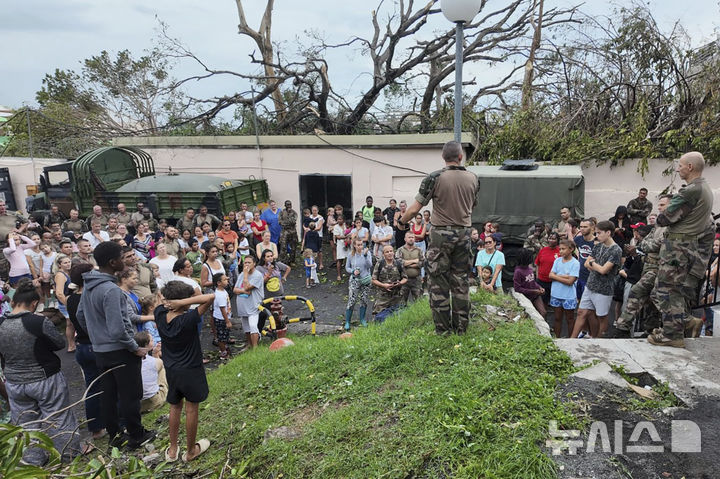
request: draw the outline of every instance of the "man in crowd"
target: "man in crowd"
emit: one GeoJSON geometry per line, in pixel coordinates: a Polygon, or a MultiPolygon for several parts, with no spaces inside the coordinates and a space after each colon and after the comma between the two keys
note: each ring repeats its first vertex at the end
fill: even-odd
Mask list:
{"type": "Polygon", "coordinates": [[[179,234],[177,229],[173,227],[169,226],[166,228],[165,235],[161,241],[165,244],[168,255],[178,257],[181,250],[180,245],[178,241],[179,234]]]}
{"type": "Polygon", "coordinates": [[[187,230],[194,234],[193,230],[195,223],[195,210],[192,208],[188,208],[184,216],[177,221],[176,226],[180,232],[187,230]]]}
{"type": "Polygon", "coordinates": [[[82,238],[77,241],[77,246],[78,250],[77,254],[73,259],[73,264],[85,263],[90,264],[95,267],[97,264],[92,254],[93,248],[89,240],[85,238],[82,238]]]}
{"type": "Polygon", "coordinates": [[[89,229],[88,225],[83,221],[79,219],[79,211],[76,209],[70,209],[70,218],[66,220],[61,224],[61,228],[63,232],[73,231],[73,232],[82,234],[90,230],[89,229]]]}
{"type": "Polygon", "coordinates": [[[570,337],[577,338],[582,331],[589,331],[593,338],[603,337],[609,326],[607,319],[612,301],[614,279],[621,265],[622,249],[611,239],[616,225],[609,221],[601,221],[596,225],[597,241],[592,250],[592,254],[585,260],[585,266],[590,272],[579,306],[576,323],[570,337]]]}
{"type": "Polygon", "coordinates": [[[194,226],[202,226],[203,223],[209,223],[213,231],[217,230],[221,223],[220,219],[214,215],[209,213],[206,205],[201,205],[198,213],[195,217],[194,226]]]}
{"type": "Polygon", "coordinates": [[[119,225],[119,222],[116,215],[115,214],[111,214],[108,219],[108,223],[106,228],[105,229],[109,236],[111,237],[117,234],[117,229],[119,225]]]}
{"type": "Polygon", "coordinates": [[[136,449],[155,438],[155,432],[144,429],[141,421],[140,406],[142,394],[141,358],[148,352],[150,348],[139,348],[133,337],[135,328],[128,317],[125,296],[118,286],[115,274],[126,268],[123,262],[122,248],[119,244],[107,241],[99,245],[95,250],[94,255],[99,267],[99,271],[93,270],[83,275],[85,284],[77,314],[77,318],[90,337],[99,371],[102,375],[100,381],[102,411],[111,446],[121,446],[126,443],[129,448],[136,449]],[[127,435],[123,434],[120,424],[121,416],[127,429],[127,435]]]}
{"type": "Polygon", "coordinates": [[[408,231],[405,235],[405,244],[396,251],[396,258],[403,261],[403,265],[407,278],[407,282],[402,286],[401,293],[402,302],[407,304],[421,298],[423,294],[422,281],[420,274],[425,259],[422,250],[414,245],[415,237],[413,233],[408,231]]]}
{"type": "Polygon", "coordinates": [[[101,220],[96,218],[92,218],[90,225],[92,230],[83,234],[82,238],[90,242],[91,247],[93,250],[101,243],[105,241],[110,241],[110,237],[106,231],[102,231],[102,227],[101,220]]]}
{"type": "Polygon", "coordinates": [[[298,215],[296,211],[292,209],[292,204],[290,200],[286,200],[284,204],[285,209],[280,212],[278,220],[282,230],[279,242],[279,255],[282,261],[288,264],[292,264],[295,262],[298,239],[297,226],[298,215]]]}
{"type": "Polygon", "coordinates": [[[237,215],[242,215],[242,216],[245,220],[245,222],[249,225],[253,220],[253,215],[252,211],[250,211],[249,212],[247,203],[243,202],[242,202],[240,206],[240,210],[237,215]]]}
{"type": "Polygon", "coordinates": [[[62,211],[61,212],[56,204],[51,204],[51,209],[46,218],[45,223],[45,227],[47,231],[51,231],[50,226],[55,223],[61,224],[67,219],[62,211]]]}
{"type": "Polygon", "coordinates": [[[361,208],[363,220],[369,224],[372,223],[375,213],[375,208],[373,205],[373,196],[366,196],[366,204],[361,208]]]}
{"type": "Polygon", "coordinates": [[[270,199],[269,203],[269,207],[263,211],[261,215],[261,219],[267,222],[269,229],[271,233],[271,241],[276,244],[278,244],[280,238],[281,232],[281,226],[279,223],[279,216],[280,212],[275,201],[270,199]]]}
{"type": "Polygon", "coordinates": [[[580,264],[580,269],[578,278],[576,284],[577,298],[581,300],[590,272],[585,265],[586,260],[591,256],[593,248],[595,244],[595,237],[594,222],[589,219],[584,219],[580,222],[579,229],[580,234],[575,237],[574,241],[576,245],[580,264]]]}
{"type": "MultiPolygon", "coordinates": [[[[640,279],[632,287],[621,316],[614,323],[615,331],[612,337],[619,338],[630,338],[632,329],[633,321],[639,318],[640,313],[644,310],[643,327],[647,332],[652,332],[655,327],[660,327],[660,314],[650,300],[650,295],[655,286],[659,262],[659,251],[665,235],[666,227],[660,226],[656,224],[648,235],[639,243],[635,246],[628,245],[626,249],[628,256],[637,253],[644,255],[644,263],[640,279]]],[[[658,212],[662,215],[673,195],[662,195],[658,201],[658,212]]]]}
{"type": "Polygon", "coordinates": [[[94,219],[100,222],[101,227],[105,227],[108,223],[108,215],[104,214],[101,206],[95,205],[93,208],[93,213],[87,218],[86,223],[90,228],[94,219]]]}
{"type": "Polygon", "coordinates": [[[648,216],[652,210],[653,204],[647,200],[648,190],[644,187],[639,190],[638,197],[630,201],[627,205],[627,211],[630,218],[630,224],[636,224],[640,222],[648,224],[648,216]]]}
{"type": "Polygon", "coordinates": [[[543,247],[548,246],[548,233],[543,220],[539,219],[534,224],[534,229],[528,236],[523,245],[524,248],[532,251],[535,257],[543,247]]]}
{"type": "Polygon", "coordinates": [[[143,218],[136,224],[143,223],[147,223],[148,227],[151,232],[157,232],[160,230],[159,226],[159,222],[154,218],[149,208],[143,207],[141,213],[143,218]]]}
{"type": "Polygon", "coordinates": [[[407,282],[407,277],[401,260],[395,258],[395,253],[392,245],[387,245],[382,248],[382,257],[379,258],[373,270],[372,277],[372,284],[376,286],[375,301],[373,309],[373,313],[376,321],[382,322],[393,312],[402,306],[402,302],[401,291],[407,282]]]}
{"type": "Polygon", "coordinates": [[[144,203],[140,202],[136,206],[137,210],[131,214],[131,219],[129,225],[131,228],[136,229],[140,222],[142,222],[145,218],[143,214],[144,207],[144,203]]]}
{"type": "Polygon", "coordinates": [[[117,214],[115,215],[118,222],[118,224],[123,224],[127,226],[131,221],[131,215],[127,212],[126,207],[124,203],[119,203],[117,206],[117,214]]]}
{"type": "Polygon", "coordinates": [[[560,239],[567,239],[567,233],[566,233],[568,222],[571,216],[571,212],[569,207],[566,206],[561,208],[560,213],[561,218],[553,228],[553,231],[558,233],[560,239]]]}
{"type": "Polygon", "coordinates": [[[686,324],[694,320],[690,314],[690,307],[698,298],[700,282],[705,274],[714,237],[714,226],[711,215],[713,203],[713,192],[702,174],[706,163],[700,152],[690,152],[681,156],[677,163],[676,170],[678,174],[686,183],[672,198],[663,213],[659,214],[656,224],[668,227],[659,254],[659,265],[655,287],[651,297],[657,308],[661,312],[663,325],[662,331],[656,329],[647,339],[652,344],[661,346],[684,347],[684,333],[686,324]]]}
{"type": "Polygon", "coordinates": [[[436,333],[441,334],[455,333],[464,334],[468,326],[470,309],[468,275],[468,267],[470,254],[471,213],[475,204],[479,183],[477,176],[462,166],[463,152],[460,142],[450,141],[444,145],[442,152],[445,168],[431,173],[424,178],[414,202],[397,222],[398,229],[406,229],[409,221],[432,199],[433,209],[431,220],[433,227],[430,233],[430,246],[426,253],[429,285],[430,302],[436,333]]]}

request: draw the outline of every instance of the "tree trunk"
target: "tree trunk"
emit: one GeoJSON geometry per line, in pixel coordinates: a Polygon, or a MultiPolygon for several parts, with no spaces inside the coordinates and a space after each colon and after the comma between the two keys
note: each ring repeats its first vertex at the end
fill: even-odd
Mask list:
{"type": "Polygon", "coordinates": [[[538,0],[538,14],[537,21],[532,23],[534,27],[534,34],[528,58],[525,67],[525,72],[522,91],[522,109],[525,110],[529,109],[532,103],[532,85],[534,73],[534,68],[535,52],[540,48],[542,26],[543,14],[544,0],[538,0]]]}

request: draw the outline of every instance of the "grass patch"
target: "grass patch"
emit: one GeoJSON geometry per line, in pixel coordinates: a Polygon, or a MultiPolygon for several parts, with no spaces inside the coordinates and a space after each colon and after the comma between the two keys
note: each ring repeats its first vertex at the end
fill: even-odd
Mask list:
{"type": "MultiPolygon", "coordinates": [[[[435,334],[427,301],[418,302],[390,319],[383,325],[354,330],[349,341],[336,337],[295,337],[296,346],[272,353],[265,347],[239,356],[208,376],[211,397],[201,406],[199,437],[209,437],[213,444],[207,454],[187,468],[202,473],[221,470],[227,462],[226,476],[262,478],[278,477],[349,478],[388,477],[547,478],[556,476],[555,465],[542,451],[550,420],[557,420],[562,428],[578,424],[568,408],[552,400],[556,387],[574,370],[568,357],[553,346],[552,341],[537,334],[531,320],[502,324],[492,331],[482,321],[473,319],[467,335],[440,337],[435,334]],[[284,426],[299,438],[264,440],[266,432],[284,426]]],[[[493,304],[510,308],[510,300],[481,292],[473,296],[474,305],[493,304]]]]}

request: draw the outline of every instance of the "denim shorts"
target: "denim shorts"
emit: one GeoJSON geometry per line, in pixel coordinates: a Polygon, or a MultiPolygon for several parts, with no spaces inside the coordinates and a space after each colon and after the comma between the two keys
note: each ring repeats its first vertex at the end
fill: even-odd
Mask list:
{"type": "Polygon", "coordinates": [[[577,308],[578,303],[575,298],[571,299],[562,299],[554,297],[551,297],[549,304],[552,307],[561,307],[565,310],[573,310],[577,308]]]}

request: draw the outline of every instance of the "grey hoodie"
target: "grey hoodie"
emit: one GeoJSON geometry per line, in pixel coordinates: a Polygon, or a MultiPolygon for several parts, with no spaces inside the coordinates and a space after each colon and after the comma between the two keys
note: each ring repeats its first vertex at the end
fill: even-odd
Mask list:
{"type": "Polygon", "coordinates": [[[110,352],[125,349],[133,352],[137,350],[138,346],[133,337],[134,333],[133,325],[128,317],[125,295],[116,283],[116,278],[112,275],[94,270],[83,274],[84,288],[77,314],[77,319],[89,335],[95,352],[110,352]]]}

